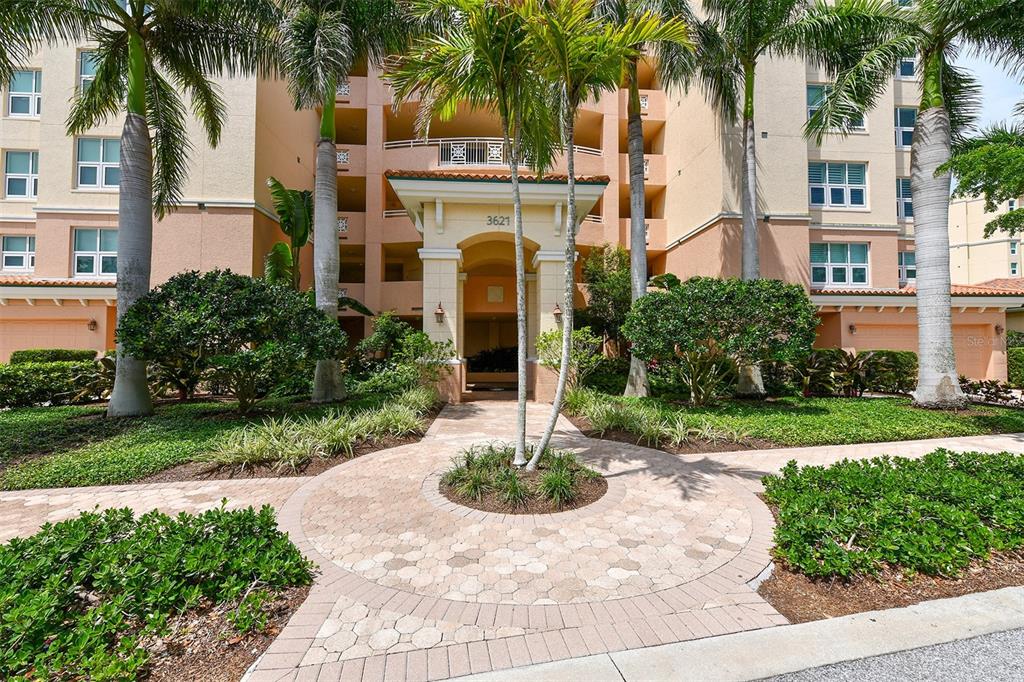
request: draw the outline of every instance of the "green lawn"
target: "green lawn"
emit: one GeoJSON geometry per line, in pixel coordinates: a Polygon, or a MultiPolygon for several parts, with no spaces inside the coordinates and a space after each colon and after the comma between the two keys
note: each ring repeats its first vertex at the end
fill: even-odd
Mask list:
{"type": "MultiPolygon", "coordinates": [[[[78,406],[26,408],[0,412],[0,489],[12,490],[34,488],[99,485],[127,483],[192,460],[225,434],[268,416],[287,413],[318,414],[324,409],[279,400],[262,402],[260,411],[244,417],[235,412],[236,404],[204,402],[159,405],[153,417],[138,419],[105,419],[102,407],[78,406]]],[[[370,403],[352,401],[347,407],[369,407],[370,403]]]]}
{"type": "Polygon", "coordinates": [[[593,425],[609,414],[602,406],[617,405],[614,426],[639,434],[641,425],[651,421],[669,423],[679,414],[692,427],[710,426],[714,430],[767,441],[783,446],[806,446],[891,441],[978,435],[1024,431],[1024,410],[982,406],[959,412],[930,411],[913,407],[909,398],[804,398],[790,397],[764,401],[727,400],[709,407],[693,407],[659,398],[627,399],[588,391],[569,398],[567,412],[587,418],[593,425]]]}

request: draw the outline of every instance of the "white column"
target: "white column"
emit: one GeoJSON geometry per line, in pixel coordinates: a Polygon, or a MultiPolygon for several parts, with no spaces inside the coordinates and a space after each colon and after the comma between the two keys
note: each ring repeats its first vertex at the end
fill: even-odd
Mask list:
{"type": "Polygon", "coordinates": [[[459,323],[461,319],[461,303],[459,275],[459,266],[461,262],[461,250],[456,248],[421,248],[418,252],[423,264],[423,329],[433,341],[450,341],[456,346],[457,354],[461,356],[461,350],[458,346],[459,340],[459,323]],[[443,319],[437,320],[436,312],[439,305],[444,311],[443,319]]]}
{"type": "Polygon", "coordinates": [[[536,273],[536,299],[538,324],[536,334],[553,329],[560,329],[560,325],[556,320],[553,312],[556,305],[561,309],[565,308],[564,299],[565,282],[564,269],[564,253],[559,251],[539,251],[534,256],[533,263],[536,273]]]}

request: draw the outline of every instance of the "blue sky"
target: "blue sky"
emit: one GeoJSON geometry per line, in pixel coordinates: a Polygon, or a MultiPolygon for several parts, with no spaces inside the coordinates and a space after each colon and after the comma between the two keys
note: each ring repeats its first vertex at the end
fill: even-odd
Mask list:
{"type": "Polygon", "coordinates": [[[1012,78],[1001,68],[988,61],[965,55],[959,59],[959,64],[971,70],[981,83],[983,102],[979,123],[983,127],[993,123],[1011,119],[1013,110],[1017,103],[1024,100],[1024,87],[1017,80],[1012,78]]]}

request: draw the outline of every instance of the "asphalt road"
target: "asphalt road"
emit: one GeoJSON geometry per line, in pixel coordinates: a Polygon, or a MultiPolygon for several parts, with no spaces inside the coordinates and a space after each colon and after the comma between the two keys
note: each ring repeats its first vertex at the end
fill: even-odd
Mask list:
{"type": "Polygon", "coordinates": [[[795,673],[769,678],[773,682],[903,682],[940,680],[946,682],[983,680],[987,682],[1007,680],[1024,681],[1024,628],[954,642],[809,669],[795,673]]]}

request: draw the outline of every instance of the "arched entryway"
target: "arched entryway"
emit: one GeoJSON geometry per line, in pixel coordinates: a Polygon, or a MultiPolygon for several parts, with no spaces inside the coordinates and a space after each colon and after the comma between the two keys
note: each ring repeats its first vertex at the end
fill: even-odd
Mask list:
{"type": "MultiPolygon", "coordinates": [[[[463,254],[460,275],[462,290],[462,307],[460,325],[461,346],[466,362],[465,392],[472,398],[512,398],[516,396],[517,364],[516,281],[513,235],[503,232],[484,232],[464,240],[457,245],[463,254]]],[[[530,331],[531,284],[534,279],[533,257],[540,247],[533,240],[523,239],[527,278],[528,339],[533,337],[530,331]]]]}

